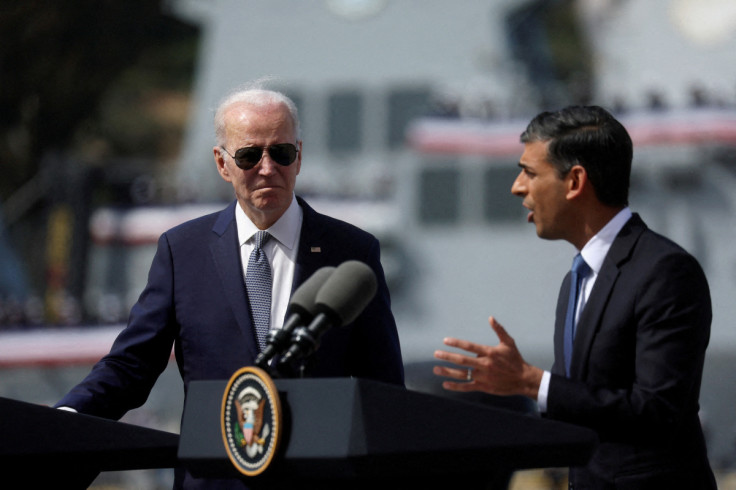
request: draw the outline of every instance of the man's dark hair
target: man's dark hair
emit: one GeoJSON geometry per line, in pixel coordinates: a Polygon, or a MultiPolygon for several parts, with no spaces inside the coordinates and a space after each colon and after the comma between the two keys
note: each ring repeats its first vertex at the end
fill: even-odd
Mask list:
{"type": "Polygon", "coordinates": [[[555,112],[543,112],[536,116],[521,135],[521,143],[528,143],[538,141],[544,142],[549,141],[548,160],[555,167],[560,178],[565,177],[574,165],[581,165],[586,171],[600,202],[609,206],[620,207],[628,205],[628,196],[633,148],[631,139],[625,128],[608,112],[599,106],[570,106],[555,112]]]}

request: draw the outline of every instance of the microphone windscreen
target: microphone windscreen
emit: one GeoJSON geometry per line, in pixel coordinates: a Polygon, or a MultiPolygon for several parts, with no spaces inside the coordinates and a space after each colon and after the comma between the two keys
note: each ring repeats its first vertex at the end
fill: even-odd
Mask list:
{"type": "Polygon", "coordinates": [[[377,290],[377,280],[372,269],[363,262],[352,260],[344,262],[338,266],[332,275],[318,292],[315,300],[317,309],[326,308],[338,316],[342,326],[352,322],[362,311],[373,298],[377,290]]]}
{"type": "Polygon", "coordinates": [[[335,271],[336,267],[327,266],[321,268],[316,271],[294,291],[289,303],[288,308],[289,313],[306,313],[312,316],[316,315],[315,308],[315,303],[317,294],[322,287],[335,271]]]}

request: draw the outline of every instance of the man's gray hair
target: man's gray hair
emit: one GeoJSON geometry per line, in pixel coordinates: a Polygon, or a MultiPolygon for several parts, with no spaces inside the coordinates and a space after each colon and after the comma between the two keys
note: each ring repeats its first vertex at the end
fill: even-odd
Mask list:
{"type": "Polygon", "coordinates": [[[218,105],[215,113],[214,120],[215,136],[217,145],[223,145],[225,141],[225,114],[228,108],[237,103],[245,103],[255,106],[260,107],[272,104],[282,104],[286,106],[291,117],[297,141],[301,141],[301,131],[297,108],[293,100],[283,93],[278,91],[265,88],[265,86],[272,78],[263,78],[240,87],[222,99],[218,105]]]}

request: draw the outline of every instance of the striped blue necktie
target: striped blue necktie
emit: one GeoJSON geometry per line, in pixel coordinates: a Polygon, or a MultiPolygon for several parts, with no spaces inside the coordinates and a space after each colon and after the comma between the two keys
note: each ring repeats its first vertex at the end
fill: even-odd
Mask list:
{"type": "Polygon", "coordinates": [[[262,248],[271,237],[269,233],[262,231],[258,231],[255,236],[255,247],[250,256],[246,273],[246,286],[252,318],[255,326],[256,335],[261,351],[265,348],[267,336],[269,332],[271,301],[271,294],[272,280],[271,269],[265,253],[262,248]]]}
{"type": "Polygon", "coordinates": [[[570,378],[570,370],[575,334],[575,325],[576,309],[580,292],[582,281],[591,270],[580,254],[577,254],[574,259],[571,271],[571,276],[570,291],[564,328],[564,343],[563,347],[566,376],[570,378]]]}

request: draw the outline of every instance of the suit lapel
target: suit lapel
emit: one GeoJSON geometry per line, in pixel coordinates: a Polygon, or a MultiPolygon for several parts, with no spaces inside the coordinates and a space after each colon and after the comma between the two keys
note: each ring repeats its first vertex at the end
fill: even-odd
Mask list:
{"type": "Polygon", "coordinates": [[[324,241],[325,231],[324,224],[319,214],[315,211],[302,199],[297,197],[298,202],[303,211],[303,221],[301,230],[294,277],[292,287],[292,293],[319,268],[325,265],[327,255],[324,241]]]}
{"type": "Polygon", "coordinates": [[[246,299],[246,294],[238,243],[237,229],[234,216],[235,201],[230,206],[221,212],[212,229],[213,233],[210,248],[217,272],[222,282],[225,296],[244,337],[248,350],[253,357],[257,356],[258,352],[251,318],[246,299]]]}
{"type": "Polygon", "coordinates": [[[559,292],[555,318],[555,326],[553,343],[554,351],[554,363],[552,367],[552,373],[566,376],[564,358],[564,327],[569,293],[571,282],[571,272],[568,272],[564,279],[559,292]]]}
{"type": "Polygon", "coordinates": [[[607,254],[585,307],[580,316],[577,327],[571,369],[571,379],[582,379],[586,376],[589,356],[594,339],[601,327],[604,312],[620,274],[621,267],[628,261],[636,242],[646,226],[638,215],[634,214],[630,220],[626,223],[613,242],[607,254]]]}

